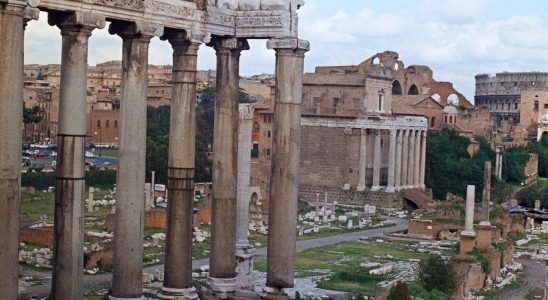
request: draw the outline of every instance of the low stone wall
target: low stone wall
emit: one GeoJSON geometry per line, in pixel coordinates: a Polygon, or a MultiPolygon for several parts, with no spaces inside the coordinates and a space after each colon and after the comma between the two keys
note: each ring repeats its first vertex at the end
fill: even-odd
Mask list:
{"type": "Polygon", "coordinates": [[[299,198],[303,200],[312,201],[316,201],[316,194],[320,192],[320,199],[323,203],[325,193],[328,192],[328,203],[335,201],[340,204],[357,205],[361,206],[366,205],[370,205],[382,208],[390,208],[401,209],[403,206],[403,199],[399,193],[372,192],[368,191],[360,192],[351,190],[347,191],[341,189],[313,186],[301,186],[299,192],[299,198]]]}
{"type": "Polygon", "coordinates": [[[20,238],[21,242],[35,244],[44,246],[49,247],[53,247],[53,243],[54,227],[48,227],[26,228],[20,230],[20,238]]]}
{"type": "Polygon", "coordinates": [[[146,212],[145,221],[145,228],[154,228],[165,229],[167,226],[167,214],[165,210],[151,210],[146,212]]]}
{"type": "Polygon", "coordinates": [[[434,240],[438,238],[441,230],[439,224],[436,223],[430,220],[411,220],[408,225],[408,236],[410,237],[424,239],[434,240]]]}

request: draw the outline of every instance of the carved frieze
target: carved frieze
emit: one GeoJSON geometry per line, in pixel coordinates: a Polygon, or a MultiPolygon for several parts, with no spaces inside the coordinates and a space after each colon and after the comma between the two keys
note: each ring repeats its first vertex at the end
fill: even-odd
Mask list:
{"type": "Polygon", "coordinates": [[[136,10],[144,10],[145,6],[145,0],[93,0],[93,3],[98,5],[107,6],[118,7],[136,10]]]}
{"type": "Polygon", "coordinates": [[[236,26],[239,27],[276,27],[283,26],[283,18],[280,16],[270,16],[266,17],[262,16],[260,17],[238,17],[236,21],[236,26]]]}
{"type": "Polygon", "coordinates": [[[176,16],[182,18],[195,18],[196,10],[190,7],[186,6],[169,3],[155,0],[150,0],[152,1],[147,1],[146,6],[146,11],[152,13],[164,15],[169,16],[176,16]]]}

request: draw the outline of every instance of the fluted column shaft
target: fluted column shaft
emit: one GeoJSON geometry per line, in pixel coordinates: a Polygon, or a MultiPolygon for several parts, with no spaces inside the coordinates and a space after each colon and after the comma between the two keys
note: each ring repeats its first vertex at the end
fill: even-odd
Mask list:
{"type": "Polygon", "coordinates": [[[418,131],[416,132],[415,141],[415,153],[414,157],[415,161],[414,166],[413,184],[414,188],[420,188],[420,182],[421,162],[422,150],[421,146],[422,138],[422,131],[418,131]]]}
{"type": "Polygon", "coordinates": [[[382,154],[381,141],[382,137],[380,128],[375,131],[374,155],[373,178],[373,182],[372,191],[376,191],[380,190],[380,180],[382,161],[382,154]]]}
{"type": "Polygon", "coordinates": [[[23,6],[7,5],[0,5],[0,107],[0,119],[2,123],[0,127],[0,160],[2,164],[0,171],[0,227],[2,231],[0,235],[0,299],[13,300],[18,299],[18,265],[20,190],[22,125],[23,73],[24,29],[23,6]]]}
{"type": "Polygon", "coordinates": [[[240,105],[238,137],[238,172],[237,201],[238,210],[237,215],[237,229],[236,236],[237,246],[248,247],[249,245],[248,237],[249,217],[250,187],[250,174],[252,142],[253,120],[253,107],[249,105],[240,105]]]}
{"type": "Polygon", "coordinates": [[[407,180],[407,187],[412,189],[414,182],[415,159],[415,142],[416,134],[415,130],[411,130],[410,132],[409,141],[409,150],[408,159],[407,180]]]}
{"type": "Polygon", "coordinates": [[[462,235],[474,236],[475,235],[474,226],[473,228],[474,222],[474,218],[475,196],[475,186],[473,185],[468,185],[467,188],[466,206],[465,211],[465,227],[463,233],[462,231],[462,235]]]}
{"type": "Polygon", "coordinates": [[[489,211],[490,207],[491,191],[492,165],[491,161],[486,161],[484,167],[484,183],[482,203],[482,217],[480,225],[490,225],[490,213],[489,211]]]}
{"type": "Polygon", "coordinates": [[[126,298],[133,299],[142,297],[143,245],[143,240],[145,205],[145,195],[144,186],[145,182],[147,106],[148,66],[148,52],[151,36],[143,35],[132,26],[123,24],[112,23],[109,31],[122,37],[123,41],[122,64],[122,80],[120,122],[120,133],[116,197],[114,241],[113,276],[112,296],[119,298],[126,298]]]}
{"type": "Polygon", "coordinates": [[[192,288],[192,251],[194,186],[195,164],[196,106],[196,89],[197,55],[200,43],[191,41],[184,32],[174,31],[166,31],[163,38],[169,41],[173,49],[172,97],[171,104],[169,141],[168,176],[168,209],[165,262],[165,274],[162,291],[159,297],[168,296],[184,297],[184,290],[192,288]]]}
{"type": "Polygon", "coordinates": [[[400,189],[401,191],[401,187],[402,159],[402,155],[403,131],[398,129],[397,134],[396,156],[395,165],[395,189],[399,191],[400,189]]]}
{"type": "Polygon", "coordinates": [[[401,184],[404,189],[408,187],[408,172],[409,144],[409,140],[410,130],[404,130],[402,140],[403,138],[403,146],[401,164],[401,184]]]}
{"type": "Polygon", "coordinates": [[[360,140],[359,161],[359,181],[357,186],[357,190],[360,191],[364,191],[366,187],[366,147],[367,133],[367,129],[361,129],[360,132],[360,140]]]}
{"type": "Polygon", "coordinates": [[[389,160],[388,175],[387,192],[392,193],[395,191],[395,173],[396,165],[395,167],[396,159],[397,137],[397,133],[396,129],[392,129],[390,132],[389,160]]]}
{"type": "MultiPolygon", "coordinates": [[[[239,116],[238,104],[239,82],[239,63],[241,51],[248,48],[247,42],[234,39],[216,40],[212,43],[217,53],[217,71],[214,136],[213,151],[213,192],[212,215],[212,228],[210,266],[210,278],[227,279],[236,278],[235,240],[236,236],[237,187],[238,120],[239,116]]],[[[235,290],[235,285],[230,288],[235,290]]]]}
{"type": "MultiPolygon", "coordinates": [[[[51,299],[77,299],[82,297],[83,250],[84,242],[83,206],[85,195],[85,173],[84,169],[85,161],[86,113],[87,79],[88,41],[94,28],[93,23],[82,24],[76,15],[59,15],[51,13],[48,20],[51,25],[57,25],[61,29],[62,47],[59,110],[57,171],[55,195],[54,243],[51,299]]],[[[105,26],[103,19],[101,28],[105,26]]]]}
{"type": "Polygon", "coordinates": [[[422,141],[421,154],[420,175],[419,184],[421,189],[426,189],[425,182],[426,163],[427,143],[427,133],[428,132],[424,131],[421,137],[422,141]]]}
{"type": "Polygon", "coordinates": [[[276,84],[273,129],[273,149],[270,190],[269,225],[267,260],[267,288],[276,289],[290,288],[294,286],[297,214],[299,183],[300,145],[301,135],[301,118],[302,88],[305,52],[310,48],[308,42],[295,39],[278,40],[278,39],[268,41],[267,46],[276,51],[276,70],[275,74],[276,84]]]}

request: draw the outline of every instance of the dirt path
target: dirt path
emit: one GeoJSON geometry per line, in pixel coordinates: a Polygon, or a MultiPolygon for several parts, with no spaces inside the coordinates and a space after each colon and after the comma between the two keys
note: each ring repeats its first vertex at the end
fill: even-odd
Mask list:
{"type": "Polygon", "coordinates": [[[515,260],[523,265],[524,270],[521,277],[523,284],[520,288],[508,291],[503,293],[494,299],[498,300],[521,300],[526,299],[525,296],[532,290],[544,290],[545,286],[546,268],[544,263],[526,258],[520,258],[520,259],[515,260]]]}

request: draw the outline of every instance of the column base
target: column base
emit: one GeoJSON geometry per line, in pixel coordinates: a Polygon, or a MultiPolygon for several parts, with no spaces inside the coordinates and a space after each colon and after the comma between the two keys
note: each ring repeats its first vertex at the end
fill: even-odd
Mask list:
{"type": "Polygon", "coordinates": [[[267,286],[263,288],[263,293],[261,293],[261,299],[270,300],[285,300],[290,299],[283,289],[270,287],[267,286]]]}
{"type": "Polygon", "coordinates": [[[366,186],[364,185],[359,185],[356,187],[356,191],[361,192],[362,192],[366,190],[366,186]]]}
{"type": "Polygon", "coordinates": [[[112,300],[145,300],[144,296],[142,296],[138,298],[122,298],[116,297],[109,295],[109,299],[112,300]]]}
{"type": "Polygon", "coordinates": [[[396,188],[393,186],[389,186],[386,188],[386,192],[389,193],[394,193],[396,192],[396,188]]]}
{"type": "Polygon", "coordinates": [[[381,189],[381,187],[379,186],[372,186],[371,191],[376,192],[376,191],[380,191],[381,189]]]}
{"type": "Polygon", "coordinates": [[[223,299],[228,298],[228,294],[234,293],[237,288],[237,277],[229,278],[220,278],[208,277],[206,281],[207,281],[210,291],[215,294],[216,297],[223,299]]]}
{"type": "Polygon", "coordinates": [[[236,270],[237,272],[236,283],[239,288],[246,290],[253,290],[254,286],[252,282],[253,264],[253,259],[256,253],[255,248],[248,243],[237,243],[236,248],[236,254],[237,266],[236,270]]]}
{"type": "Polygon", "coordinates": [[[179,289],[164,287],[162,287],[160,292],[157,295],[158,299],[168,299],[187,300],[191,300],[198,299],[199,298],[195,288],[193,287],[185,289],[179,289]]]}

